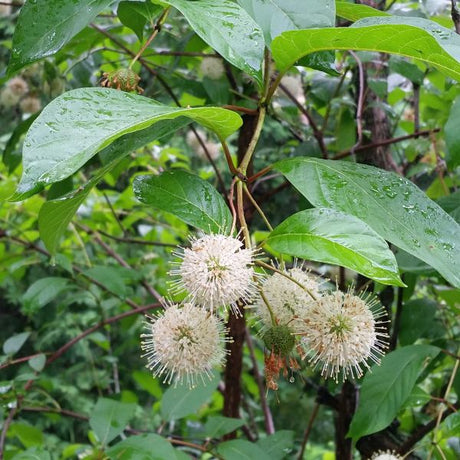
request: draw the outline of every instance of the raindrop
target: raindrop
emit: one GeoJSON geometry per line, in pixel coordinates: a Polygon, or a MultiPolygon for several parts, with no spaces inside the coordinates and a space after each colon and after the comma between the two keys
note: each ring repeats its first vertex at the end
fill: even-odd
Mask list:
{"type": "Polygon", "coordinates": [[[290,384],[291,383],[294,383],[295,381],[295,379],[292,375],[289,379],[290,384]]]}

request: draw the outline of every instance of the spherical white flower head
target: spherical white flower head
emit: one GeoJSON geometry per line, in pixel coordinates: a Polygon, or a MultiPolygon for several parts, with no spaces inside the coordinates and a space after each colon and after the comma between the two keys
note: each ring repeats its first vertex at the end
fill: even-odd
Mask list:
{"type": "Polygon", "coordinates": [[[10,108],[14,106],[19,102],[20,98],[20,97],[13,93],[13,92],[10,88],[6,87],[0,92],[0,105],[6,108],[10,108]]]}
{"type": "Polygon", "coordinates": [[[308,311],[310,306],[314,300],[320,297],[320,286],[317,278],[313,276],[301,268],[296,267],[285,271],[285,276],[280,273],[275,273],[265,279],[260,289],[263,296],[260,294],[255,304],[258,316],[264,328],[276,325],[289,325],[295,332],[300,322],[298,321],[308,316],[308,311]]]}
{"type": "Polygon", "coordinates": [[[208,79],[216,80],[220,79],[225,73],[225,69],[221,59],[212,57],[204,57],[200,65],[200,69],[204,76],[210,78],[208,79]]]}
{"type": "Polygon", "coordinates": [[[211,371],[214,367],[223,363],[225,355],[222,343],[228,340],[225,336],[225,330],[221,322],[209,312],[186,302],[182,307],[178,305],[172,305],[167,308],[162,315],[151,318],[146,326],[149,332],[141,335],[143,339],[141,346],[148,361],[146,367],[152,371],[155,377],[164,375],[164,382],[168,383],[185,381],[191,387],[195,386],[198,379],[204,382],[212,377],[211,371]]]}
{"type": "Polygon", "coordinates": [[[9,80],[6,85],[14,94],[21,97],[21,96],[25,95],[28,91],[28,85],[26,81],[21,77],[16,77],[9,80]]]}
{"type": "Polygon", "coordinates": [[[188,131],[185,139],[188,146],[195,150],[198,148],[202,148],[200,142],[198,138],[199,136],[202,141],[204,144],[207,140],[207,136],[205,132],[203,130],[199,129],[195,129],[195,132],[191,130],[188,131]]]}
{"type": "Polygon", "coordinates": [[[301,342],[306,351],[306,356],[310,356],[309,361],[316,365],[322,363],[321,375],[326,378],[332,377],[338,382],[338,377],[341,372],[344,381],[350,376],[354,378],[360,378],[363,374],[362,367],[370,368],[367,359],[380,364],[380,357],[386,347],[386,333],[381,331],[379,318],[382,314],[382,310],[373,313],[371,309],[377,304],[376,300],[372,298],[364,299],[349,292],[346,294],[339,291],[318,299],[309,310],[308,317],[303,320],[303,325],[300,334],[302,338],[301,342]]]}
{"type": "MultiPolygon", "coordinates": [[[[281,83],[301,104],[304,104],[306,100],[305,98],[305,94],[302,82],[300,75],[286,75],[282,77],[280,84],[281,83]]],[[[285,93],[280,89],[276,94],[282,97],[286,97],[285,93]]]]}
{"type": "Polygon", "coordinates": [[[32,114],[37,112],[42,109],[41,108],[41,102],[37,97],[33,96],[29,96],[21,100],[19,105],[21,110],[25,113],[30,113],[32,114]]]}
{"type": "Polygon", "coordinates": [[[374,453],[370,459],[371,460],[403,460],[403,457],[396,455],[394,451],[386,450],[388,451],[379,451],[374,453]]]}
{"type": "Polygon", "coordinates": [[[236,238],[219,234],[211,234],[192,240],[191,248],[185,248],[182,254],[176,254],[183,259],[178,270],[171,270],[171,274],[181,277],[173,285],[177,292],[186,291],[191,302],[213,310],[218,307],[230,306],[236,315],[238,311],[236,304],[239,299],[246,301],[253,296],[255,289],[253,278],[254,274],[252,267],[253,251],[244,248],[242,242],[236,238]]]}
{"type": "Polygon", "coordinates": [[[11,5],[0,5],[0,17],[5,17],[11,15],[12,11],[12,9],[11,5]]]}

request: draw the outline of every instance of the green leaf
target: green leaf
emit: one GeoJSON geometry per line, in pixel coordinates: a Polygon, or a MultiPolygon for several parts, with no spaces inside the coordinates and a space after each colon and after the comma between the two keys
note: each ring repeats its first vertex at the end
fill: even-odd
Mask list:
{"type": "Polygon", "coordinates": [[[12,52],[7,72],[9,76],[28,64],[55,53],[80,31],[90,23],[98,14],[115,0],[80,0],[76,2],[71,2],[59,0],[36,0],[26,2],[20,11],[13,38],[12,52]]]}
{"type": "Polygon", "coordinates": [[[74,173],[99,151],[124,135],[142,130],[161,120],[171,120],[181,116],[197,121],[215,132],[220,137],[225,138],[239,128],[242,122],[240,115],[228,110],[211,107],[189,108],[175,108],[163,105],[148,98],[111,89],[99,88],[82,88],[67,92],[52,101],[34,122],[26,135],[23,152],[23,175],[15,195],[10,199],[15,200],[25,199],[48,184],[60,181],[74,173]]]}
{"type": "Polygon", "coordinates": [[[353,438],[354,443],[363,436],[377,432],[388,426],[397,415],[399,410],[411,393],[419,375],[423,369],[427,359],[432,359],[440,352],[439,348],[428,345],[411,345],[392,352],[385,356],[380,367],[372,366],[372,373],[367,373],[362,383],[358,408],[352,420],[349,432],[347,436],[353,438]]]}
{"type": "Polygon", "coordinates": [[[231,214],[223,198],[211,184],[197,176],[188,172],[180,170],[170,170],[157,176],[151,175],[140,176],[136,177],[133,183],[134,193],[140,201],[155,208],[172,213],[188,224],[208,232],[224,232],[230,230],[232,219],[231,214]]]}
{"type": "Polygon", "coordinates": [[[40,209],[38,221],[40,236],[49,252],[53,255],[57,252],[60,239],[79,207],[85,200],[94,186],[102,179],[105,174],[114,168],[123,159],[125,155],[155,140],[159,139],[172,133],[190,123],[192,120],[180,118],[176,120],[167,120],[161,121],[150,127],[139,132],[128,134],[116,140],[98,154],[104,159],[105,166],[98,171],[96,175],[83,186],[67,195],[54,200],[49,200],[43,204],[40,209]]]}
{"type": "Polygon", "coordinates": [[[460,226],[435,203],[428,198],[418,187],[406,179],[395,174],[369,166],[342,161],[335,161],[312,158],[295,158],[276,163],[275,167],[284,174],[291,183],[315,206],[332,208],[355,216],[365,222],[385,239],[436,268],[446,279],[456,287],[460,287],[460,226]]]}
{"type": "Polygon", "coordinates": [[[217,450],[218,454],[225,460],[269,460],[272,458],[267,454],[257,445],[248,441],[239,439],[224,442],[218,445],[217,450]]]}
{"type": "Polygon", "coordinates": [[[42,278],[36,281],[31,285],[29,287],[23,296],[23,301],[26,308],[33,310],[41,308],[53,300],[69,287],[69,279],[58,277],[45,277],[47,278],[42,278]]]}
{"type": "Polygon", "coordinates": [[[287,430],[281,430],[267,437],[259,439],[256,444],[267,454],[271,460],[281,460],[286,458],[287,452],[293,449],[294,445],[294,432],[287,430]]]}
{"type": "Polygon", "coordinates": [[[164,394],[161,403],[161,416],[167,421],[179,419],[198,411],[200,407],[208,401],[215,390],[219,382],[219,376],[216,372],[212,380],[203,382],[199,381],[196,386],[190,389],[188,384],[178,384],[170,387],[164,394]]]}
{"type": "Polygon", "coordinates": [[[36,356],[35,356],[28,361],[29,366],[34,370],[39,373],[44,368],[46,361],[46,357],[44,354],[40,354],[36,356]]]}
{"type": "Polygon", "coordinates": [[[269,45],[275,37],[288,30],[294,30],[334,26],[335,22],[335,5],[334,0],[327,0],[319,2],[316,0],[305,0],[301,1],[293,0],[238,0],[238,2],[251,16],[261,28],[264,34],[265,42],[269,45]]]}
{"type": "Polygon", "coordinates": [[[3,353],[7,355],[13,355],[19,351],[22,347],[30,335],[30,332],[24,332],[17,334],[10,337],[4,342],[3,347],[3,353]]]}
{"type": "Polygon", "coordinates": [[[210,46],[236,67],[248,73],[261,83],[262,79],[261,72],[261,67],[264,55],[264,39],[262,31],[246,11],[232,1],[228,0],[221,0],[217,2],[213,0],[190,1],[184,0],[161,0],[161,3],[166,3],[176,8],[182,13],[196,33],[210,46]]]}
{"type": "Polygon", "coordinates": [[[454,32],[440,26],[433,22],[418,18],[379,17],[362,19],[349,28],[333,28],[292,31],[285,32],[274,40],[272,44],[272,54],[279,70],[284,73],[302,57],[317,51],[332,50],[355,50],[372,51],[396,54],[420,60],[435,66],[447,75],[460,81],[460,37],[454,32]]]}
{"type": "Polygon", "coordinates": [[[176,457],[175,450],[167,440],[160,436],[155,434],[140,434],[142,435],[132,436],[118,443],[105,452],[111,458],[109,459],[118,460],[123,458],[131,460],[160,460],[169,459],[174,460],[176,457]]]}
{"type": "Polygon", "coordinates": [[[133,1],[121,1],[118,6],[117,13],[118,19],[127,27],[134,31],[141,42],[143,38],[144,27],[147,21],[151,22],[162,10],[161,6],[154,5],[149,2],[133,1]]]}
{"type": "Polygon", "coordinates": [[[244,420],[219,416],[215,416],[213,417],[209,417],[205,424],[203,436],[207,438],[219,438],[226,434],[231,432],[235,430],[244,425],[244,420]]]}
{"type": "Polygon", "coordinates": [[[27,448],[34,446],[39,446],[43,444],[43,434],[41,430],[25,423],[12,423],[10,429],[10,434],[14,436],[18,437],[22,444],[27,448]]]}
{"type": "Polygon", "coordinates": [[[82,272],[82,274],[96,281],[101,284],[109,291],[122,298],[126,297],[128,291],[127,289],[126,282],[123,276],[124,269],[121,267],[95,266],[82,272]]]}
{"type": "Polygon", "coordinates": [[[40,447],[32,447],[13,456],[13,460],[53,460],[49,452],[40,447]]]}
{"type": "Polygon", "coordinates": [[[124,403],[105,398],[99,398],[91,414],[89,421],[90,427],[96,434],[99,440],[103,445],[107,444],[117,436],[122,433],[129,421],[133,416],[136,408],[136,404],[124,403]]]}
{"type": "Polygon", "coordinates": [[[344,1],[336,1],[335,3],[337,16],[348,20],[353,22],[363,18],[369,17],[382,16],[391,16],[387,13],[379,10],[366,5],[357,4],[351,3],[344,1]]]}
{"type": "Polygon", "coordinates": [[[417,299],[404,303],[402,310],[400,326],[399,341],[402,346],[413,344],[418,339],[424,337],[426,332],[432,327],[435,314],[437,310],[437,303],[427,298],[420,299],[417,299]]]}
{"type": "Polygon", "coordinates": [[[458,96],[452,105],[447,122],[444,127],[445,140],[449,154],[447,160],[450,167],[454,167],[460,165],[460,136],[458,135],[458,131],[460,124],[460,96],[458,96]]]}
{"type": "Polygon", "coordinates": [[[349,268],[384,284],[404,286],[399,276],[397,264],[394,256],[387,244],[376,232],[360,219],[332,209],[319,208],[301,211],[289,217],[270,233],[266,243],[274,250],[301,258],[343,266],[349,268]]]}

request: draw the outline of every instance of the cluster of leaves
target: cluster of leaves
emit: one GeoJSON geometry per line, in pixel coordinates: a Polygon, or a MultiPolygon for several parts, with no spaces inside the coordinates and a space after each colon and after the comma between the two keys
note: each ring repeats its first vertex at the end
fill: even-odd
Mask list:
{"type": "MultiPolygon", "coordinates": [[[[345,1],[303,2],[244,0],[81,1],[31,0],[0,18],[1,62],[5,64],[2,84],[18,74],[26,78],[45,108],[34,117],[2,107],[0,191],[0,292],[3,353],[1,360],[1,454],[6,458],[258,458],[333,458],[350,458],[353,447],[367,459],[376,450],[389,448],[416,457],[459,458],[458,430],[459,362],[460,260],[459,204],[460,41],[449,13],[428,19],[427,5],[415,1],[391,2],[380,9],[345,1]],[[263,364],[263,345],[256,336],[244,338],[244,324],[228,321],[234,338],[232,358],[224,373],[205,386],[167,388],[142,369],[138,338],[144,313],[157,307],[167,289],[166,278],[172,249],[185,242],[192,228],[208,232],[229,229],[235,216],[246,237],[289,264],[295,256],[312,262],[311,269],[332,276],[332,264],[358,272],[357,284],[375,292],[392,317],[390,352],[380,366],[364,377],[355,413],[356,384],[325,383],[311,370],[301,369],[294,382],[280,382],[279,395],[266,395],[259,369],[263,364]],[[101,77],[129,67],[141,77],[143,96],[97,86],[101,77]],[[194,121],[223,146],[218,158],[199,156],[186,141],[188,132],[196,133],[194,121]],[[223,72],[206,73],[203,60],[215,59],[223,72]],[[297,94],[284,78],[286,74],[302,83],[297,94]],[[62,96],[52,92],[53,81],[66,82],[62,96]],[[377,126],[386,125],[386,137],[375,131],[377,126]]],[[[347,284],[343,268],[337,282],[347,284]]]]}

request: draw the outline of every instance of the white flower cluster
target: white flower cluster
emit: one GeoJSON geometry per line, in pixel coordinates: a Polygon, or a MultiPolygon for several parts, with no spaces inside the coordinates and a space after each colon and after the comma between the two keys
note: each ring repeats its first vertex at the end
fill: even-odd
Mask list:
{"type": "Polygon", "coordinates": [[[23,113],[33,113],[38,112],[41,108],[41,101],[36,96],[31,94],[27,95],[29,91],[29,85],[21,76],[10,79],[0,93],[0,105],[8,109],[18,105],[23,113]]]}
{"type": "Polygon", "coordinates": [[[286,339],[278,330],[280,326],[288,326],[290,334],[297,339],[290,347],[296,346],[302,351],[302,359],[306,358],[315,367],[320,366],[322,376],[338,381],[339,375],[344,381],[348,378],[361,378],[364,368],[369,369],[369,362],[379,363],[386,347],[386,339],[387,335],[381,325],[382,310],[377,308],[377,301],[368,295],[366,299],[355,295],[351,291],[344,293],[338,290],[331,294],[322,292],[317,278],[300,268],[295,268],[282,272],[278,271],[264,281],[260,289],[260,293],[255,305],[266,347],[268,342],[274,351],[281,350],[286,354],[284,346],[286,339]],[[273,344],[275,332],[279,334],[280,345],[273,344]]]}
{"type": "Polygon", "coordinates": [[[220,58],[212,57],[204,57],[201,62],[200,69],[204,77],[207,77],[212,80],[217,80],[221,78],[225,73],[225,69],[222,61],[220,58]]]}
{"type": "Polygon", "coordinates": [[[191,247],[183,249],[178,255],[182,259],[177,269],[171,270],[171,275],[178,277],[173,284],[173,293],[185,292],[187,296],[185,304],[179,305],[175,304],[166,308],[163,314],[151,318],[147,325],[149,333],[143,334],[142,348],[147,359],[147,367],[153,371],[154,376],[165,376],[164,382],[185,382],[192,388],[200,378],[203,382],[206,377],[210,378],[212,369],[224,361],[225,355],[223,344],[227,341],[226,332],[217,314],[220,307],[230,307],[235,314],[239,313],[237,301],[247,301],[254,296],[255,288],[253,267],[253,251],[244,248],[241,241],[236,238],[219,234],[210,234],[191,240],[191,247]]]}
{"type": "Polygon", "coordinates": [[[370,459],[371,460],[403,460],[404,457],[398,455],[393,451],[387,450],[385,451],[379,451],[374,453],[370,459]]]}
{"type": "Polygon", "coordinates": [[[200,129],[196,129],[195,132],[191,130],[187,132],[186,139],[185,139],[188,146],[191,147],[198,157],[202,159],[207,159],[206,151],[209,154],[210,158],[214,160],[218,158],[220,151],[220,144],[210,141],[204,131],[200,129]]]}

